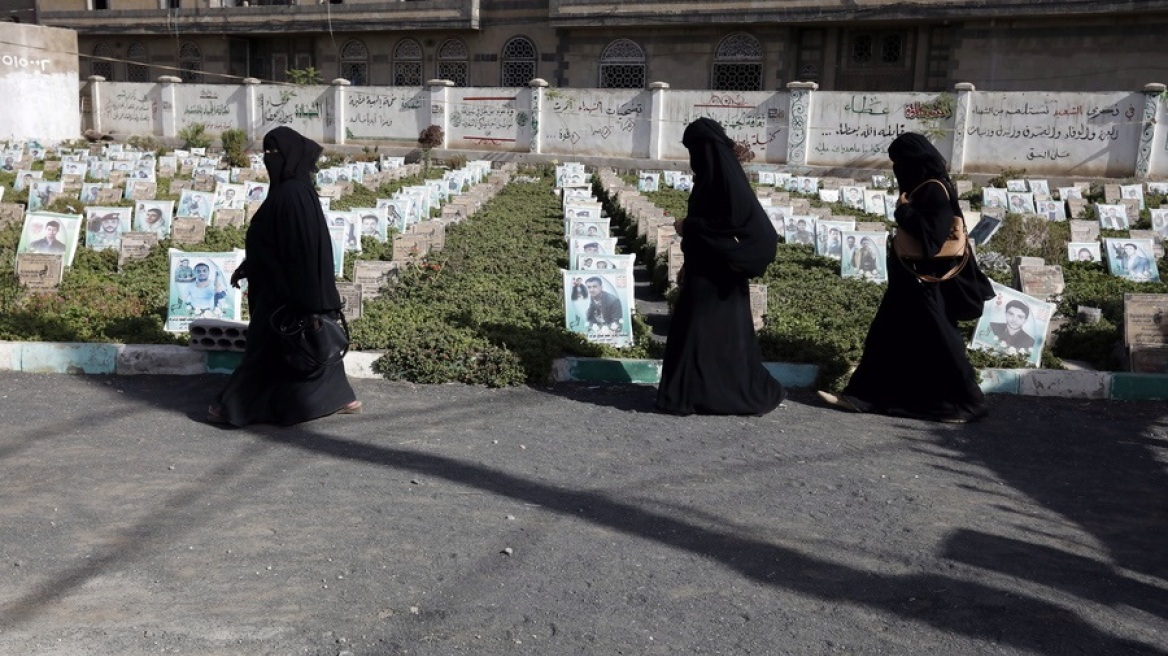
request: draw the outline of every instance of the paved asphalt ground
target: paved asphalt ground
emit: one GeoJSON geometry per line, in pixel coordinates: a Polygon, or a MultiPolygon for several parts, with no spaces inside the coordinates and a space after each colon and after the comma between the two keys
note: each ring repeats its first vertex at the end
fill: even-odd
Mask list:
{"type": "Polygon", "coordinates": [[[367,411],[289,428],[224,429],[199,422],[220,377],[82,377],[0,373],[0,655],[469,654],[1168,654],[1168,405],[995,396],[990,420],[962,427],[843,413],[820,407],[806,390],[763,418],[673,417],[652,412],[652,387],[571,385],[497,390],[451,385],[427,387],[373,380],[355,381],[367,411]]]}

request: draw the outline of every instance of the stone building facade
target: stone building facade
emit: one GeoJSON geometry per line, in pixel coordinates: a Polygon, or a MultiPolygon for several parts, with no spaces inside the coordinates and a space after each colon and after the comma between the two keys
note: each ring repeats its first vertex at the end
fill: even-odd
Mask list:
{"type": "Polygon", "coordinates": [[[667,82],[675,89],[776,90],[793,81],[816,81],[824,90],[889,91],[941,91],[965,81],[987,90],[1085,91],[1141,88],[1145,83],[1168,81],[1161,35],[1168,31],[1168,0],[994,0],[936,0],[914,3],[873,0],[843,3],[818,0],[655,0],[635,3],[604,0],[201,0],[35,0],[40,23],[78,30],[82,78],[96,74],[112,81],[151,81],[162,75],[177,75],[189,82],[234,82],[247,77],[284,82],[290,70],[314,68],[325,81],[340,77],[356,84],[418,86],[430,79],[449,79],[459,86],[518,86],[537,76],[558,87],[643,88],[653,81],[667,82]]]}

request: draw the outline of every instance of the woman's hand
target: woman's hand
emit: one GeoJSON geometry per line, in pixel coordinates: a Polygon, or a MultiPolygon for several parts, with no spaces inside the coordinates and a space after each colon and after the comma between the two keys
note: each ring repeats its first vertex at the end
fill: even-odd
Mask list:
{"type": "Polygon", "coordinates": [[[902,192],[899,197],[897,203],[898,207],[902,205],[906,204],[910,202],[907,194],[902,192]]]}
{"type": "Polygon", "coordinates": [[[231,286],[236,288],[240,287],[239,281],[243,279],[247,278],[245,262],[239,265],[234,271],[231,277],[230,282],[231,286]]]}

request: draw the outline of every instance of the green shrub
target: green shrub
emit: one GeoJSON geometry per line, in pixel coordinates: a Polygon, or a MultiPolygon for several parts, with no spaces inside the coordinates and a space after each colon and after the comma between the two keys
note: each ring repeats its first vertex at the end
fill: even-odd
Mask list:
{"type": "Polygon", "coordinates": [[[197,148],[206,148],[210,146],[212,142],[211,138],[206,132],[206,126],[201,123],[194,123],[178,131],[178,136],[182,141],[184,149],[197,148]]]}
{"type": "Polygon", "coordinates": [[[242,168],[250,166],[250,159],[247,154],[248,140],[246,131],[239,129],[230,129],[223,132],[220,137],[228,162],[230,166],[242,168]]]}

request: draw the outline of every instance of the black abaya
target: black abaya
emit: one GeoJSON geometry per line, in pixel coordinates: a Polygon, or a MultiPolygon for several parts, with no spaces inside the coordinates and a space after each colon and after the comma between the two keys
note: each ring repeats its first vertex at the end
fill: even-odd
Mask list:
{"type": "MultiPolygon", "coordinates": [[[[966,353],[966,345],[955,323],[947,318],[945,302],[938,284],[920,281],[890,249],[887,258],[888,286],[866,337],[863,355],[844,392],[862,410],[937,420],[968,421],[985,416],[985,399],[966,353]]],[[[927,255],[935,255],[949,235],[955,217],[960,216],[956,195],[938,151],[921,135],[906,133],[895,140],[889,150],[901,192],[909,194],[909,202],[899,205],[895,213],[898,227],[920,240],[927,255]]],[[[910,263],[918,273],[940,277],[954,264],[951,258],[910,263]]]]}
{"type": "Polygon", "coordinates": [[[272,314],[285,304],[296,311],[319,312],[337,311],[343,306],[335,282],[331,240],[321,206],[310,177],[322,148],[289,128],[281,127],[269,132],[264,141],[265,159],[272,185],[267,199],[257,212],[247,232],[245,274],[249,283],[249,304],[250,318],[247,343],[242,361],[227,382],[218,399],[219,414],[227,422],[237,426],[259,423],[293,424],[334,413],[355,400],[355,395],[345,375],[343,361],[306,376],[291,369],[283,363],[279,341],[270,324],[272,314]]]}
{"type": "Polygon", "coordinates": [[[683,415],[694,414],[762,415],[776,408],[784,399],[784,388],[765,370],[750,311],[748,278],[762,273],[774,258],[778,237],[755,196],[721,126],[708,119],[699,119],[687,128],[683,142],[690,151],[695,184],[683,226],[682,249],[685,256],[684,277],[671,321],[656,406],[663,411],[683,415]]]}

